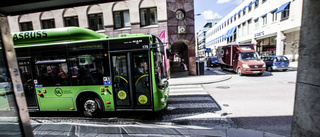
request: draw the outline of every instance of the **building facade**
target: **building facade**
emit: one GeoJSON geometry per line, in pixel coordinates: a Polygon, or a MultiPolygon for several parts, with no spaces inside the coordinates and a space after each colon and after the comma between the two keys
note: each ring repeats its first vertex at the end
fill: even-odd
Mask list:
{"type": "Polygon", "coordinates": [[[302,0],[244,0],[241,4],[234,9],[211,29],[207,32],[206,39],[206,44],[207,48],[211,48],[214,55],[218,46],[230,44],[235,44],[254,43],[256,51],[262,56],[271,55],[286,55],[292,62],[298,59],[299,36],[301,24],[302,8],[302,0]]]}
{"type": "Polygon", "coordinates": [[[164,31],[166,37],[163,42],[165,43],[168,49],[171,49],[172,55],[179,54],[188,62],[191,76],[196,74],[195,65],[195,50],[194,45],[195,41],[194,32],[194,7],[193,0],[125,0],[123,1],[118,1],[73,7],[46,11],[13,16],[8,17],[11,32],[15,32],[53,28],[59,28],[71,26],[74,26],[91,29],[99,33],[105,34],[111,37],[118,37],[119,34],[130,33],[128,34],[140,33],[158,36],[164,31]]]}
{"type": "Polygon", "coordinates": [[[209,56],[213,55],[212,54],[210,51],[209,53],[206,47],[206,37],[207,31],[208,31],[216,24],[221,20],[219,19],[213,19],[211,20],[207,20],[207,21],[203,27],[202,30],[201,30],[197,33],[198,35],[198,41],[197,45],[198,49],[197,48],[198,52],[198,55],[201,56],[206,56],[206,54],[209,56]]]}

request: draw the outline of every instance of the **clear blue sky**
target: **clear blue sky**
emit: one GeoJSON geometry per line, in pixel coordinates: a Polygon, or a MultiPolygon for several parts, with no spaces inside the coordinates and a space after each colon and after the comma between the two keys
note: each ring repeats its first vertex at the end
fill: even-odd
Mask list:
{"type": "Polygon", "coordinates": [[[244,0],[194,0],[195,26],[195,33],[199,32],[205,24],[207,19],[220,19],[227,15],[230,12],[242,2],[244,0]],[[201,14],[200,16],[196,16],[196,14],[201,14]]]}

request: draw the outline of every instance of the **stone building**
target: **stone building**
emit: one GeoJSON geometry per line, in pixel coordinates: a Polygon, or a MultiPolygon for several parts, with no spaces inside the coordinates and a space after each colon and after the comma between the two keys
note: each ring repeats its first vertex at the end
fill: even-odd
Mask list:
{"type": "Polygon", "coordinates": [[[194,7],[193,0],[125,0],[123,1],[116,1],[96,4],[49,10],[40,12],[28,13],[8,17],[11,32],[15,32],[53,28],[58,28],[72,26],[78,26],[78,27],[91,29],[99,33],[103,33],[111,37],[116,37],[120,34],[127,33],[133,34],[134,33],[139,33],[150,34],[158,36],[162,31],[166,32],[166,36],[165,43],[168,49],[171,49],[172,55],[178,54],[187,61],[189,62],[189,75],[196,75],[195,53],[195,49],[194,45],[195,41],[194,34],[194,7]]]}

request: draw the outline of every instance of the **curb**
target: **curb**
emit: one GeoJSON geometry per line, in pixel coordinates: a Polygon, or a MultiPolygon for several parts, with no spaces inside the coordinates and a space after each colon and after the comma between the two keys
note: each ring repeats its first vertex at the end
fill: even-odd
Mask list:
{"type": "MultiPolygon", "coordinates": [[[[193,85],[204,84],[208,84],[222,82],[228,80],[232,78],[232,76],[224,76],[224,77],[214,80],[214,79],[206,81],[195,82],[195,81],[188,82],[182,83],[177,83],[179,82],[175,83],[175,82],[169,80],[170,86],[174,86],[187,85],[193,85]],[[171,83],[173,82],[173,84],[171,83]]],[[[198,79],[201,77],[193,76],[195,77],[180,78],[178,78],[180,82],[181,81],[185,81],[189,79],[194,78],[198,79]]]]}

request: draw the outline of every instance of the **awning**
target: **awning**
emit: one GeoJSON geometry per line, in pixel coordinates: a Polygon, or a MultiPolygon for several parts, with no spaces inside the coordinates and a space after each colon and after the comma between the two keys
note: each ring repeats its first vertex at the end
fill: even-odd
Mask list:
{"type": "Polygon", "coordinates": [[[244,10],[248,7],[246,6],[242,9],[244,10]]]}
{"type": "Polygon", "coordinates": [[[225,37],[223,38],[229,38],[229,34],[231,30],[230,29],[225,33],[225,37]]]}
{"type": "Polygon", "coordinates": [[[228,38],[233,36],[234,31],[235,33],[236,27],[234,27],[231,29],[230,30],[228,38]]]}
{"type": "Polygon", "coordinates": [[[255,21],[260,18],[258,17],[253,20],[255,21]]]}
{"type": "Polygon", "coordinates": [[[276,8],[272,10],[271,9],[270,13],[274,12],[279,8],[276,8]]]}
{"type": "Polygon", "coordinates": [[[280,7],[276,12],[277,13],[283,12],[286,7],[291,3],[289,2],[286,3],[281,6],[280,7]]]}
{"type": "Polygon", "coordinates": [[[248,6],[252,5],[252,2],[250,2],[247,6],[250,7],[248,6]]]}
{"type": "Polygon", "coordinates": [[[260,16],[263,17],[267,15],[267,13],[266,13],[262,15],[260,16]]]}
{"type": "Polygon", "coordinates": [[[257,3],[256,2],[256,0],[253,0],[252,3],[253,4],[257,3]]]}

